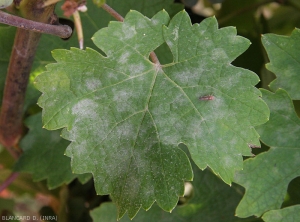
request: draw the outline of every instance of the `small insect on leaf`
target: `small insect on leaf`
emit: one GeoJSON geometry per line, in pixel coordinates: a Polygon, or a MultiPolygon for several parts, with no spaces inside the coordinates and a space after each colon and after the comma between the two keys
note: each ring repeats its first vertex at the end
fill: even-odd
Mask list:
{"type": "Polygon", "coordinates": [[[216,98],[212,95],[205,95],[207,96],[203,96],[199,97],[199,100],[204,100],[202,101],[207,100],[213,100],[216,98]]]}

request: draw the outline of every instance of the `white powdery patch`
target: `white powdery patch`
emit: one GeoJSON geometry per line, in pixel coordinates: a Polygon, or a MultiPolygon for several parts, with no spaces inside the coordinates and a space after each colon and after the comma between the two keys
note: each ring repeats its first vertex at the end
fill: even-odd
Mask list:
{"type": "Polygon", "coordinates": [[[212,48],[214,48],[214,42],[209,38],[207,37],[206,36],[204,41],[199,41],[199,45],[198,48],[202,49],[206,49],[207,51],[211,49],[212,48]]]}
{"type": "Polygon", "coordinates": [[[109,72],[106,74],[108,79],[111,80],[117,80],[118,79],[118,75],[117,74],[112,72],[109,72]]]}
{"type": "Polygon", "coordinates": [[[226,60],[224,61],[228,60],[228,56],[226,52],[222,49],[221,48],[217,48],[213,50],[212,51],[212,59],[215,61],[222,61],[226,60]]]}
{"type": "Polygon", "coordinates": [[[222,97],[215,97],[211,104],[212,110],[214,110],[215,113],[214,118],[221,119],[226,118],[227,110],[224,108],[227,108],[226,103],[222,97]]]}
{"type": "Polygon", "coordinates": [[[93,101],[94,100],[88,99],[84,99],[79,101],[72,107],[72,114],[76,116],[77,118],[82,119],[97,119],[98,117],[96,110],[98,108],[98,104],[93,101]]]}
{"type": "Polygon", "coordinates": [[[244,43],[244,39],[237,36],[236,36],[232,38],[230,38],[228,39],[229,43],[229,44],[234,46],[235,45],[243,44],[244,43]]]}
{"type": "Polygon", "coordinates": [[[153,19],[151,20],[152,24],[156,25],[159,24],[160,20],[158,19],[153,19]]]}
{"type": "Polygon", "coordinates": [[[88,79],[85,83],[85,84],[88,89],[88,90],[93,91],[96,89],[101,88],[102,84],[102,82],[98,79],[88,79]]]}
{"type": "Polygon", "coordinates": [[[189,74],[189,69],[184,70],[174,71],[173,72],[171,77],[173,81],[180,86],[184,87],[188,85],[188,80],[189,82],[188,76],[189,74]],[[186,72],[187,70],[188,72],[186,72]],[[188,74],[185,74],[186,73],[188,74]]]}
{"type": "Polygon", "coordinates": [[[189,135],[187,136],[191,137],[196,140],[196,139],[201,138],[203,138],[203,131],[208,130],[206,125],[204,121],[201,119],[194,119],[188,126],[189,132],[188,130],[189,135]]]}
{"type": "Polygon", "coordinates": [[[178,27],[174,28],[174,29],[172,33],[173,37],[174,35],[173,40],[176,41],[178,39],[179,35],[179,27],[178,27]]]}
{"type": "Polygon", "coordinates": [[[166,41],[166,42],[169,47],[172,48],[173,46],[173,42],[169,40],[166,41]]]}
{"type": "Polygon", "coordinates": [[[224,155],[223,159],[222,157],[221,164],[225,167],[223,168],[228,168],[236,165],[236,160],[229,156],[230,155],[226,156],[225,156],[226,154],[221,154],[224,155]]]}
{"type": "Polygon", "coordinates": [[[128,59],[131,54],[128,52],[126,52],[122,54],[118,61],[119,64],[123,64],[127,63],[128,59]]]}
{"type": "Polygon", "coordinates": [[[112,34],[112,36],[117,37],[117,39],[121,39],[122,37],[121,33],[118,31],[114,31],[112,34]]]}
{"type": "Polygon", "coordinates": [[[136,35],[136,31],[135,26],[130,26],[130,25],[125,23],[122,27],[122,30],[124,34],[123,39],[129,39],[135,36],[136,35]]]}
{"type": "Polygon", "coordinates": [[[142,20],[138,20],[138,22],[136,24],[136,29],[138,29],[147,28],[147,27],[146,23],[142,20]]]}
{"type": "Polygon", "coordinates": [[[137,75],[143,73],[145,70],[145,65],[141,63],[139,64],[135,64],[127,66],[129,67],[129,71],[131,76],[133,75],[137,75]]]}
{"type": "Polygon", "coordinates": [[[112,91],[114,96],[113,99],[113,100],[117,102],[117,103],[127,101],[131,96],[132,92],[126,89],[121,89],[123,90],[118,89],[114,89],[113,87],[112,91]]]}

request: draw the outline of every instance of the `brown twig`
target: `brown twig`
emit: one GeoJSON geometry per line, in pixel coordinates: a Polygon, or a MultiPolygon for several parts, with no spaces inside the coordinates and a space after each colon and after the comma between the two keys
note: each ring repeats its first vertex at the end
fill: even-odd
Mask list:
{"type": "Polygon", "coordinates": [[[26,90],[28,82],[30,72],[34,58],[36,50],[41,35],[42,34],[18,28],[17,30],[13,48],[7,74],[3,96],[3,98],[0,116],[0,142],[6,147],[15,147],[22,135],[23,126],[22,122],[23,118],[23,108],[25,97],[26,90]]]}
{"type": "Polygon", "coordinates": [[[16,27],[23,29],[30,30],[36,32],[54,35],[63,38],[67,38],[71,36],[72,32],[72,28],[66,25],[52,25],[34,21],[26,19],[6,13],[0,10],[0,23],[1,23],[16,27]]]}
{"type": "MultiPolygon", "coordinates": [[[[44,0],[31,0],[30,4],[26,4],[19,8],[26,15],[25,19],[8,14],[0,11],[0,22],[19,27],[17,30],[11,55],[6,78],[0,115],[0,143],[11,153],[14,158],[17,158],[22,152],[18,145],[18,143],[23,133],[23,108],[26,90],[30,73],[36,50],[42,33],[49,33],[51,34],[63,31],[58,26],[50,25],[48,24],[54,24],[57,18],[54,13],[54,5],[42,8],[38,7],[44,0]]],[[[65,37],[69,35],[61,35],[65,37]]]]}
{"type": "Polygon", "coordinates": [[[109,6],[107,4],[103,4],[101,7],[106,11],[117,20],[123,22],[124,20],[124,18],[117,12],[109,6]]]}
{"type": "Polygon", "coordinates": [[[18,172],[14,172],[12,173],[11,173],[9,177],[0,185],[0,193],[4,190],[18,177],[19,173],[18,172]]]}

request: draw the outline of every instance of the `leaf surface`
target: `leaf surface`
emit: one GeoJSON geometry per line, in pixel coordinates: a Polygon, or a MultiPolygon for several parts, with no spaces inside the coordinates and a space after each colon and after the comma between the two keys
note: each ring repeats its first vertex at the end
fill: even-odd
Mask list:
{"type": "Polygon", "coordinates": [[[244,162],[244,170],[236,173],[235,181],[246,188],[246,192],[236,211],[237,216],[242,217],[247,217],[251,215],[261,216],[266,211],[280,208],[286,194],[287,188],[290,181],[300,175],[300,143],[299,139],[300,127],[300,121],[296,114],[291,100],[286,91],[280,89],[273,93],[266,90],[262,90],[263,96],[271,111],[270,120],[262,126],[256,127],[261,136],[261,140],[266,144],[271,147],[269,151],[260,154],[254,158],[249,159],[244,162]]]}
{"type": "Polygon", "coordinates": [[[260,91],[253,86],[260,80],[254,73],[229,64],[249,46],[249,41],[236,35],[236,30],[231,27],[218,30],[216,18],[210,18],[198,25],[192,26],[186,12],[180,12],[173,18],[168,27],[162,27],[170,22],[166,11],[159,12],[150,20],[134,10],[126,15],[124,23],[111,22],[109,26],[97,32],[93,38],[95,44],[105,53],[106,57],[91,49],[84,51],[75,49],[54,51],[53,55],[57,63],[46,66],[48,71],[36,78],[37,86],[43,94],[39,101],[39,105],[44,108],[43,118],[46,129],[64,128],[62,136],[72,142],[65,153],[72,158],[72,169],[77,173],[93,172],[96,189],[99,194],[110,194],[117,204],[120,218],[127,210],[130,218],[134,217],[141,206],[145,209],[149,209],[155,200],[165,211],[171,211],[176,205],[179,196],[183,194],[183,180],[192,180],[192,173],[189,161],[184,152],[178,148],[178,143],[185,143],[189,148],[192,158],[201,169],[210,166],[216,174],[220,175],[225,182],[230,183],[236,170],[242,168],[242,155],[251,155],[250,144],[259,145],[258,135],[253,126],[264,123],[268,118],[268,108],[260,97],[260,91]],[[162,67],[149,61],[149,53],[165,42],[168,44],[173,55],[173,62],[162,67]]]}
{"type": "Polygon", "coordinates": [[[24,152],[17,162],[14,169],[15,171],[26,172],[31,173],[34,180],[36,181],[40,181],[47,178],[48,188],[53,189],[65,183],[71,182],[78,175],[72,174],[70,163],[70,158],[65,156],[64,155],[65,150],[69,143],[69,142],[61,138],[59,131],[48,131],[42,128],[41,113],[35,115],[28,118],[25,122],[29,129],[29,133],[21,140],[20,145],[24,152]]]}
{"type": "Polygon", "coordinates": [[[289,94],[293,100],[300,100],[300,93],[299,89],[300,81],[300,77],[299,73],[300,67],[300,48],[299,44],[300,38],[300,29],[295,29],[290,36],[283,36],[272,34],[267,34],[262,37],[262,42],[267,52],[270,62],[266,65],[267,69],[274,73],[277,78],[271,82],[270,87],[273,91],[277,90],[278,88],[282,88],[286,90],[289,94]]]}

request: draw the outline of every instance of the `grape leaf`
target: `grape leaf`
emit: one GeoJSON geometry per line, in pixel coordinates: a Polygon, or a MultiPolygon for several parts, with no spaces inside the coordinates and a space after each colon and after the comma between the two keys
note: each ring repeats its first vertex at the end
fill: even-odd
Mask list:
{"type": "Polygon", "coordinates": [[[111,193],[112,198],[117,204],[120,218],[126,211],[132,219],[141,206],[145,209],[149,209],[155,200],[165,211],[170,211],[175,207],[179,195],[183,194],[183,180],[192,180],[192,173],[189,161],[185,154],[177,145],[181,142],[187,144],[193,159],[202,170],[209,165],[225,182],[230,183],[236,170],[242,168],[242,155],[251,155],[250,145],[259,145],[258,135],[253,127],[267,121],[269,113],[267,106],[260,98],[261,93],[254,86],[260,79],[253,73],[229,64],[249,46],[249,41],[236,35],[236,30],[231,27],[218,30],[216,18],[207,19],[199,25],[192,26],[186,12],[179,13],[173,18],[168,27],[163,28],[170,20],[165,10],[157,14],[150,20],[133,10],[126,17],[124,23],[112,22],[108,27],[97,32],[93,38],[94,42],[108,57],[104,57],[92,49],[82,50],[75,49],[54,51],[53,55],[57,63],[46,66],[48,71],[36,78],[36,85],[43,94],[39,100],[39,104],[43,109],[44,128],[51,129],[64,128],[62,136],[72,142],[65,153],[72,158],[72,168],[77,173],[93,172],[96,189],[99,194],[111,193]],[[173,54],[173,62],[162,67],[149,61],[149,53],[166,41],[173,54]]]}
{"type": "Polygon", "coordinates": [[[267,222],[294,222],[300,219],[300,205],[296,205],[294,206],[293,206],[278,210],[273,210],[269,211],[262,216],[263,220],[267,222]]]}
{"type": "MultiPolygon", "coordinates": [[[[245,219],[241,219],[234,216],[235,209],[242,196],[243,191],[241,187],[235,184],[230,187],[224,183],[209,170],[207,169],[202,171],[193,163],[194,179],[191,183],[193,187],[191,197],[187,197],[187,202],[182,205],[179,205],[170,213],[162,211],[155,203],[149,211],[140,211],[132,221],[134,222],[143,221],[184,222],[213,221],[217,222],[222,221],[242,221],[245,219]]],[[[116,206],[112,203],[102,203],[99,207],[90,212],[94,222],[100,221],[111,222],[117,222],[116,212],[117,212],[116,206]]],[[[128,217],[125,216],[119,221],[124,222],[131,221],[128,217]]],[[[246,220],[249,221],[248,217],[246,220]]]]}
{"type": "Polygon", "coordinates": [[[299,83],[300,85],[300,77],[299,73],[300,67],[300,47],[298,43],[300,40],[300,29],[295,29],[290,36],[283,36],[272,34],[265,34],[262,38],[262,42],[267,52],[270,62],[266,65],[267,69],[274,73],[277,78],[271,82],[270,87],[273,91],[277,90],[278,88],[282,88],[286,90],[289,94],[293,100],[299,100],[300,98],[299,83]]]}
{"type": "Polygon", "coordinates": [[[244,196],[236,210],[237,217],[247,217],[251,215],[261,216],[266,211],[274,209],[279,209],[283,201],[287,191],[288,183],[294,178],[300,175],[300,143],[299,139],[300,127],[300,121],[296,114],[291,100],[286,91],[280,89],[273,93],[266,90],[262,90],[263,96],[271,111],[270,120],[264,125],[257,127],[257,130],[261,136],[261,140],[266,144],[271,147],[269,151],[260,154],[254,158],[249,159],[244,162],[244,170],[237,173],[234,181],[246,188],[246,192],[244,196]]]}
{"type": "Polygon", "coordinates": [[[48,131],[42,128],[41,113],[28,117],[25,123],[29,128],[29,133],[21,140],[20,145],[24,152],[17,162],[14,168],[15,171],[26,172],[31,173],[34,180],[39,181],[47,178],[48,188],[53,189],[65,183],[71,182],[78,175],[72,174],[70,163],[70,158],[63,155],[67,146],[68,146],[69,142],[61,138],[59,131],[48,131]]]}

